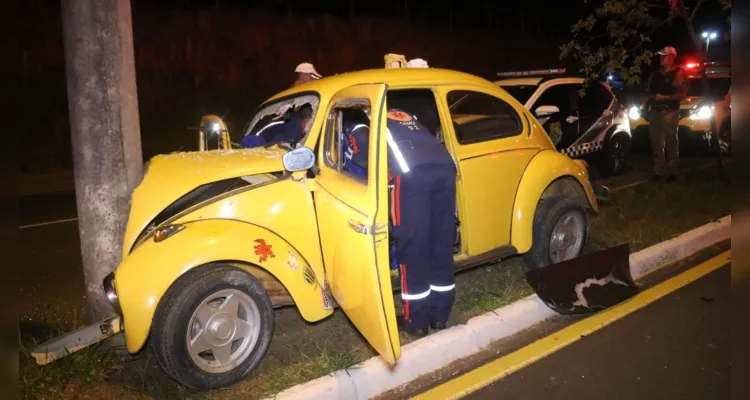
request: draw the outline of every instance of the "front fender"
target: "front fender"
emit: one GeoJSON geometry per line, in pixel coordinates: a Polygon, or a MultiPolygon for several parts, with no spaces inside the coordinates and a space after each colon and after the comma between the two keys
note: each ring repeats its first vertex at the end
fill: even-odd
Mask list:
{"type": "Polygon", "coordinates": [[[237,220],[209,219],[184,224],[185,228],[160,243],[149,240],[134,250],[115,271],[115,283],[123,315],[127,349],[132,353],[139,351],[148,337],[155,311],[160,301],[173,282],[185,273],[196,267],[213,262],[229,262],[252,273],[250,268],[246,268],[242,264],[252,265],[267,270],[286,287],[304,319],[315,322],[329,315],[334,311],[323,308],[322,277],[317,277],[305,259],[297,250],[275,233],[259,226],[237,220]]]}
{"type": "Polygon", "coordinates": [[[587,198],[590,206],[596,212],[598,207],[585,165],[579,161],[572,160],[559,152],[546,150],[539,153],[532,159],[523,174],[514,203],[511,232],[511,244],[520,253],[525,253],[531,249],[534,218],[537,206],[545,191],[552,183],[562,178],[571,178],[579,183],[587,198]]]}

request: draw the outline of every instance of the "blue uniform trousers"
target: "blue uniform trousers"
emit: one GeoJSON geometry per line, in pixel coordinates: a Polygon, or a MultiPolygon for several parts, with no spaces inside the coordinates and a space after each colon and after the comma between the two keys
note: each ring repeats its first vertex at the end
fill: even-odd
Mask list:
{"type": "Polygon", "coordinates": [[[393,175],[394,185],[391,195],[391,208],[392,232],[401,273],[401,293],[404,304],[403,313],[407,323],[418,329],[426,328],[430,322],[447,323],[455,297],[455,282],[453,256],[453,247],[456,234],[455,214],[456,204],[456,173],[454,164],[423,164],[412,169],[406,174],[393,175]]]}

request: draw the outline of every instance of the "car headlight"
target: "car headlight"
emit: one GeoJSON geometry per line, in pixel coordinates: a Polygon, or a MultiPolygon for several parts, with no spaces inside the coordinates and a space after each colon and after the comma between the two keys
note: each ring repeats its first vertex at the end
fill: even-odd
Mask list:
{"type": "Polygon", "coordinates": [[[641,113],[640,108],[636,106],[633,106],[629,109],[628,114],[629,118],[633,120],[637,120],[641,118],[641,113]]]}
{"type": "Polygon", "coordinates": [[[704,105],[698,108],[691,113],[689,118],[692,120],[702,120],[710,118],[713,114],[713,106],[704,105]]]}

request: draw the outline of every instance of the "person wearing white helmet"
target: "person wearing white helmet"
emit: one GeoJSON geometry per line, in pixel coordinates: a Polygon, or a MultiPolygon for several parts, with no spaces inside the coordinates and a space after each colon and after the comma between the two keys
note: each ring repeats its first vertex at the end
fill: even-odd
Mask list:
{"type": "Polygon", "coordinates": [[[293,86],[297,86],[311,81],[320,79],[322,77],[316,70],[313,64],[305,62],[298,65],[295,70],[297,77],[294,82],[293,86]]]}

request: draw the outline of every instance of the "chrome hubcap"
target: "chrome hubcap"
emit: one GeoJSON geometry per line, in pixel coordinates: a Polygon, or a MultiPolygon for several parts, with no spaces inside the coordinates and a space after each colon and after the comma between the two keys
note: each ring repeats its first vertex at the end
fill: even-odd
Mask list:
{"type": "Polygon", "coordinates": [[[550,240],[550,258],[553,263],[557,263],[577,257],[582,250],[585,231],[584,221],[583,217],[579,211],[570,210],[561,217],[553,229],[550,240]]]}
{"type": "Polygon", "coordinates": [[[186,334],[187,349],[192,360],[198,367],[207,372],[214,373],[221,373],[229,371],[240,365],[250,356],[260,335],[260,315],[258,307],[250,296],[243,292],[235,289],[228,289],[214,293],[202,301],[191,316],[186,334]]]}

